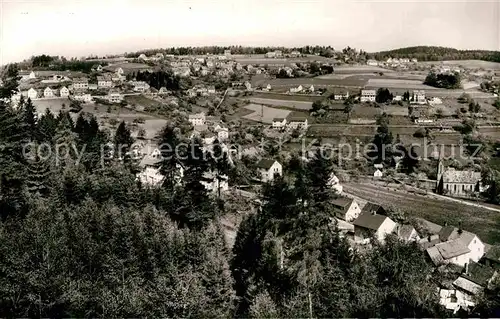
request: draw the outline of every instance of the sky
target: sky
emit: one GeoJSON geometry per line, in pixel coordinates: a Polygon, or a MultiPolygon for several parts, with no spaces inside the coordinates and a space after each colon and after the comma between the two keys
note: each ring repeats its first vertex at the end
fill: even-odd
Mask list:
{"type": "Polygon", "coordinates": [[[121,0],[0,0],[0,65],[25,59],[33,55],[46,54],[73,57],[131,52],[143,49],[179,46],[227,45],[278,46],[330,45],[337,50],[349,46],[371,52],[415,45],[435,45],[466,49],[500,50],[500,0],[424,1],[329,0],[121,0]]]}

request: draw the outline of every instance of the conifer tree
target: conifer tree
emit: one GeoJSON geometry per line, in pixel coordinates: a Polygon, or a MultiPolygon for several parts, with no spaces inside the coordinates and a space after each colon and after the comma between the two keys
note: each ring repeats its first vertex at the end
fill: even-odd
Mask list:
{"type": "Polygon", "coordinates": [[[47,108],[44,114],[40,118],[37,123],[38,131],[39,132],[38,137],[38,142],[48,142],[53,141],[55,134],[57,130],[57,121],[52,112],[47,108]]]}
{"type": "Polygon", "coordinates": [[[130,130],[126,125],[124,121],[122,121],[117,128],[116,132],[115,133],[114,140],[115,148],[118,154],[121,158],[126,158],[129,154],[130,148],[134,141],[133,141],[130,130]]]}
{"type": "Polygon", "coordinates": [[[182,154],[178,154],[182,151],[179,147],[181,142],[179,138],[173,125],[169,123],[162,129],[162,131],[159,136],[160,142],[160,149],[162,160],[160,164],[160,172],[165,178],[162,186],[169,190],[173,190],[180,176],[179,168],[180,162],[179,158],[185,156],[182,154]]]}
{"type": "Polygon", "coordinates": [[[51,168],[49,159],[44,156],[48,154],[39,154],[37,153],[32,159],[28,160],[27,167],[27,173],[26,184],[27,188],[30,193],[37,194],[43,196],[47,196],[50,190],[50,186],[51,168]]]}

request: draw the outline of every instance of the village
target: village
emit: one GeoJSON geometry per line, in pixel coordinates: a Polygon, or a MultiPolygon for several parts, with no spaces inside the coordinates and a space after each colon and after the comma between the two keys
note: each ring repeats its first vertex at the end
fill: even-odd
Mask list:
{"type": "MultiPolygon", "coordinates": [[[[259,56],[232,55],[229,49],[221,55],[181,56],[159,53],[148,56],[142,53],[132,58],[102,59],[95,61],[90,74],[72,71],[22,70],[19,91],[10,101],[15,105],[28,97],[42,114],[48,106],[54,113],[74,104],[99,117],[101,126],[112,128],[121,120],[132,127],[138,140],[133,150],[141,171],[136,175],[139,182],[150,187],[161,187],[165,178],[160,172],[162,157],[157,138],[160,129],[173,115],[190,124],[189,138],[200,137],[206,152],[220,144],[233,167],[243,165],[242,158],[250,158],[253,164],[245,166],[250,170],[246,183],[231,181],[228,175],[217,176],[214,172],[205,173],[203,183],[208,191],[253,199],[249,211],[259,210],[258,194],[262,185],[287,174],[286,168],[292,152],[308,157],[319,145],[305,151],[297,147],[305,139],[319,138],[324,142],[369,143],[377,131],[379,118],[389,117],[388,128],[405,143],[415,142],[424,143],[426,137],[446,147],[436,152],[418,156],[428,169],[417,174],[401,172],[400,158],[394,157],[394,167],[385,162],[373,163],[354,158],[338,166],[338,176],[332,174],[330,186],[339,196],[333,202],[336,213],[332,220],[355,248],[369,249],[371,240],[383,242],[390,233],[404,241],[417,243],[436,267],[449,275],[440,285],[439,293],[441,305],[454,312],[474,306],[474,297],[490,287],[500,268],[500,246],[492,245],[468,229],[470,225],[456,219],[457,224],[437,224],[419,216],[410,223],[396,220],[382,199],[377,197],[375,189],[398,183],[390,192],[395,196],[408,196],[424,200],[428,197],[437,203],[455,203],[462,210],[474,207],[496,215],[500,210],[470,200],[477,199],[488,187],[481,173],[480,162],[465,162],[449,153],[450,145],[463,143],[463,138],[470,138],[454,128],[469,119],[475,119],[474,129],[484,143],[493,142],[498,133],[498,111],[493,105],[498,98],[498,91],[485,91],[480,84],[486,82],[497,83],[500,68],[488,69],[474,66],[420,63],[414,58],[388,59],[382,62],[370,59],[362,63],[354,63],[291,51],[285,53],[278,49],[259,56]],[[440,74],[463,74],[461,89],[441,89],[422,84],[429,72],[440,74]],[[280,140],[279,149],[262,145],[262,138],[273,143],[280,140]],[[367,184],[375,188],[372,194],[361,192],[367,184]],[[178,84],[162,79],[162,75],[171,76],[178,84]]],[[[224,224],[230,246],[234,238],[239,218],[226,218],[224,224]]],[[[178,165],[179,177],[183,176],[183,167],[178,165]]],[[[435,222],[447,218],[440,215],[435,222]]]]}

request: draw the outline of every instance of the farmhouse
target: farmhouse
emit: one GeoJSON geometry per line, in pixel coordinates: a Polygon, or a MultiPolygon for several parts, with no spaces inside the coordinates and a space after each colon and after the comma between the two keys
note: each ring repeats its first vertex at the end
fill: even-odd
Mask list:
{"type": "Polygon", "coordinates": [[[455,170],[451,167],[445,170],[441,158],[438,164],[437,180],[436,191],[440,194],[444,194],[452,196],[465,197],[470,196],[479,190],[481,179],[481,172],[455,170]]]}
{"type": "Polygon", "coordinates": [[[378,61],[373,59],[369,59],[367,62],[367,65],[372,66],[378,66],[378,61]]]}
{"type": "Polygon", "coordinates": [[[60,90],[60,96],[63,97],[68,97],[70,92],[69,91],[66,87],[62,87],[60,90]]]}
{"type": "Polygon", "coordinates": [[[287,118],[274,118],[272,121],[272,127],[278,129],[286,127],[287,120],[285,119],[287,118]]]}
{"type": "Polygon", "coordinates": [[[289,92],[292,93],[298,93],[303,91],[303,89],[302,85],[300,85],[296,88],[290,88],[289,92]]]}
{"type": "Polygon", "coordinates": [[[148,57],[144,54],[140,54],[138,58],[140,60],[144,60],[144,61],[148,60],[148,57]]]}
{"type": "Polygon", "coordinates": [[[146,156],[140,161],[139,167],[143,170],[137,174],[137,178],[143,185],[158,186],[163,183],[164,177],[159,170],[159,165],[161,161],[160,155],[154,153],[146,156]]]}
{"type": "Polygon", "coordinates": [[[333,99],[336,100],[344,100],[348,98],[349,98],[349,91],[345,88],[333,88],[331,97],[330,98],[333,96],[333,99]]]}
{"type": "Polygon", "coordinates": [[[287,118],[287,125],[289,129],[307,129],[308,125],[308,120],[306,116],[295,116],[287,118]]]}
{"type": "Polygon", "coordinates": [[[361,213],[361,209],[356,201],[350,198],[344,197],[340,197],[332,201],[332,204],[334,208],[336,217],[348,222],[352,222],[354,220],[358,218],[361,213]]]}
{"type": "Polygon", "coordinates": [[[219,141],[221,141],[226,140],[229,136],[229,131],[227,127],[224,127],[220,125],[217,125],[214,130],[217,133],[217,137],[219,141]]]}
{"type": "Polygon", "coordinates": [[[369,90],[363,89],[361,92],[361,96],[360,101],[363,102],[375,102],[376,96],[376,91],[374,90],[369,90]]]}
{"type": "Polygon", "coordinates": [[[30,88],[27,93],[28,98],[32,99],[36,99],[38,97],[38,93],[36,89],[32,88],[30,88]]]}
{"type": "Polygon", "coordinates": [[[353,222],[354,226],[354,238],[355,242],[360,243],[368,243],[370,239],[373,235],[379,242],[384,242],[386,236],[394,231],[396,227],[396,223],[388,217],[383,215],[379,215],[375,213],[369,214],[362,214],[353,222]]]}
{"type": "Polygon", "coordinates": [[[361,214],[368,214],[385,215],[387,214],[386,210],[381,206],[373,203],[367,202],[369,203],[366,203],[362,210],[361,214]]]}
{"type": "Polygon", "coordinates": [[[202,112],[203,113],[195,114],[190,114],[188,118],[188,121],[194,126],[200,126],[205,125],[206,121],[206,117],[204,113],[202,112]]]}
{"type": "Polygon", "coordinates": [[[80,78],[77,78],[73,79],[73,89],[76,90],[87,90],[89,87],[88,79],[84,77],[80,78]]]}
{"type": "Polygon", "coordinates": [[[54,97],[54,93],[52,89],[50,87],[46,87],[44,91],[44,93],[43,93],[45,98],[50,98],[54,97]]]}
{"type": "Polygon", "coordinates": [[[258,172],[260,176],[260,181],[264,182],[272,181],[276,175],[282,176],[282,166],[278,161],[267,159],[261,159],[257,164],[258,172]]]}
{"type": "Polygon", "coordinates": [[[290,57],[296,58],[294,57],[300,57],[301,55],[302,54],[298,51],[293,51],[290,53],[290,57]]]}
{"type": "Polygon", "coordinates": [[[374,178],[379,178],[383,177],[383,174],[381,170],[380,169],[376,169],[376,170],[373,175],[374,178]]]}

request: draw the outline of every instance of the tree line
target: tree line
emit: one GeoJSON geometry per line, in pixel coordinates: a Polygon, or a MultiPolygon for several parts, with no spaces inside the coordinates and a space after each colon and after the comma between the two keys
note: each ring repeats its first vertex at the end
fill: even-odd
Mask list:
{"type": "Polygon", "coordinates": [[[415,58],[421,61],[434,61],[457,60],[481,60],[495,62],[500,62],[500,51],[474,50],[460,50],[446,47],[428,46],[416,46],[412,47],[403,48],[387,51],[383,51],[370,54],[371,58],[381,61],[388,59],[389,57],[394,58],[415,58]]]}

